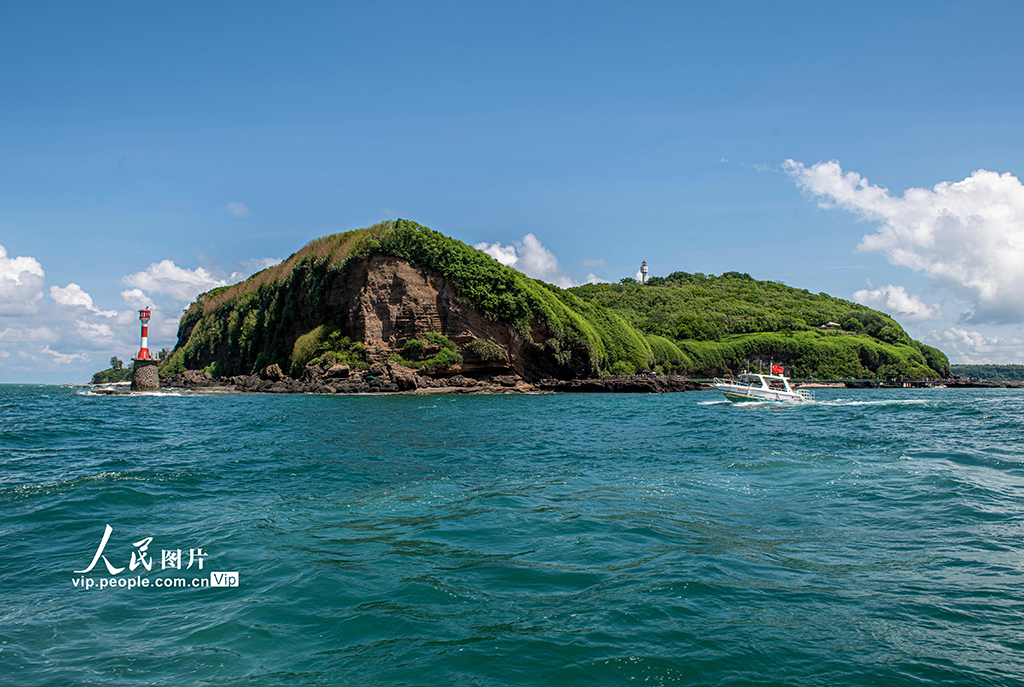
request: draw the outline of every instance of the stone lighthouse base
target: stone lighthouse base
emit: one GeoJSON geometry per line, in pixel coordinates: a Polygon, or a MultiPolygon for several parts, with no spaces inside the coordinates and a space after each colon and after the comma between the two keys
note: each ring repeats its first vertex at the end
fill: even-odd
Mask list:
{"type": "Polygon", "coordinates": [[[143,359],[135,358],[133,361],[133,370],[131,388],[132,391],[154,391],[159,390],[160,386],[159,374],[158,372],[159,360],[155,359],[143,359]]]}

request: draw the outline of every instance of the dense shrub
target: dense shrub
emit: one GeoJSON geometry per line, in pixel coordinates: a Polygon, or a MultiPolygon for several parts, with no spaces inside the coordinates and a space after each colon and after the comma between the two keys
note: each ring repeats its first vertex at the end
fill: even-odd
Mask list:
{"type": "Polygon", "coordinates": [[[410,357],[414,357],[420,354],[424,350],[426,343],[421,339],[414,338],[408,340],[404,345],[402,350],[404,354],[410,357]]]}
{"type": "Polygon", "coordinates": [[[468,343],[465,348],[470,352],[478,356],[485,361],[493,362],[498,361],[502,361],[506,359],[506,353],[502,348],[490,340],[477,338],[468,343]]]}
{"type": "Polygon", "coordinates": [[[422,339],[411,339],[404,344],[401,354],[393,353],[390,359],[406,366],[432,372],[448,369],[460,365],[464,361],[454,343],[448,338],[437,332],[427,332],[422,339]],[[420,359],[425,356],[431,356],[424,359],[420,359]]]}
{"type": "Polygon", "coordinates": [[[610,374],[615,375],[623,375],[630,376],[636,374],[637,370],[632,364],[627,361],[622,360],[612,363],[610,370],[610,374]]]}
{"type": "Polygon", "coordinates": [[[655,364],[663,372],[670,372],[674,373],[685,372],[693,368],[692,360],[673,342],[667,338],[655,335],[647,335],[647,340],[650,347],[655,364]]]}
{"type": "Polygon", "coordinates": [[[437,355],[423,363],[422,368],[429,372],[433,372],[452,368],[462,364],[463,360],[461,355],[452,348],[442,348],[437,355]]]}
{"type": "Polygon", "coordinates": [[[437,332],[427,332],[425,335],[425,339],[428,344],[443,349],[456,350],[455,344],[448,338],[437,332]]]}

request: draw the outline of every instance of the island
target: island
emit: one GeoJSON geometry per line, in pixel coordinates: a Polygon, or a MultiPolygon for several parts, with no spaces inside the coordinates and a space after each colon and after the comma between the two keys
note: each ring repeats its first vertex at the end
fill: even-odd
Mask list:
{"type": "Polygon", "coordinates": [[[691,380],[732,373],[768,362],[784,365],[792,378],[943,378],[949,375],[949,359],[939,350],[911,339],[890,316],[855,303],[734,272],[717,275],[677,272],[640,283],[632,279],[565,289],[530,278],[473,247],[411,221],[399,219],[315,239],[281,263],[257,273],[245,281],[201,294],[182,315],[175,347],[160,366],[161,386],[222,387],[245,391],[337,393],[440,390],[533,391],[679,391],[699,387],[691,380]]]}

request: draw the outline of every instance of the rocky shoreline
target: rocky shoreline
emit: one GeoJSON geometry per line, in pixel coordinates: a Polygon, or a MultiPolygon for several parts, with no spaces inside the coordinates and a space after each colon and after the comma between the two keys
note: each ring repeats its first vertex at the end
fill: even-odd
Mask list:
{"type": "Polygon", "coordinates": [[[651,376],[615,376],[593,379],[558,380],[546,379],[529,382],[514,373],[487,377],[468,377],[461,374],[446,376],[426,375],[392,361],[374,364],[364,370],[341,364],[325,369],[316,365],[307,367],[298,379],[285,374],[278,365],[271,365],[258,375],[241,375],[229,377],[215,377],[210,374],[191,370],[172,377],[161,377],[160,386],[164,389],[176,388],[188,390],[231,391],[247,393],[311,394],[355,394],[388,393],[423,394],[438,393],[484,393],[489,394],[570,392],[583,393],[667,393],[699,390],[703,388],[700,383],[679,377],[651,376]]]}

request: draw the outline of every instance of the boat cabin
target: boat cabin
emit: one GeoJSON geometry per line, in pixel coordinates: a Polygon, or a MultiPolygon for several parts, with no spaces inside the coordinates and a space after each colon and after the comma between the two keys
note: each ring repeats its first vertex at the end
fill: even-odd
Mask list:
{"type": "Polygon", "coordinates": [[[740,383],[749,387],[776,391],[789,392],[793,392],[787,381],[784,377],[774,375],[747,373],[740,375],[740,383]]]}

